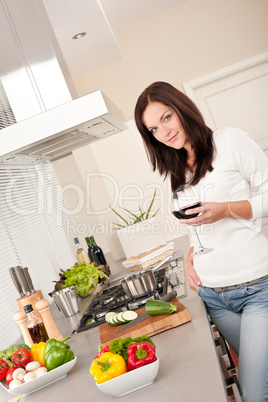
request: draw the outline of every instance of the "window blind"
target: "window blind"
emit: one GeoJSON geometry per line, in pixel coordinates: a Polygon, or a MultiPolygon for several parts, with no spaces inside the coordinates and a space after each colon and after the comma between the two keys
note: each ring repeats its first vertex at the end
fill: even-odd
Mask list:
{"type": "Polygon", "coordinates": [[[18,265],[28,268],[36,290],[41,290],[44,298],[53,301],[48,294],[54,287],[53,281],[58,280],[60,269],[68,269],[75,263],[75,247],[72,234],[67,233],[68,205],[62,195],[60,184],[52,164],[48,162],[37,165],[27,165],[0,167],[0,240],[1,244],[0,261],[0,272],[1,276],[0,295],[2,306],[0,312],[1,327],[0,342],[0,351],[18,340],[21,335],[19,327],[13,320],[12,316],[18,309],[16,299],[20,297],[17,292],[9,274],[8,268],[18,265]]]}

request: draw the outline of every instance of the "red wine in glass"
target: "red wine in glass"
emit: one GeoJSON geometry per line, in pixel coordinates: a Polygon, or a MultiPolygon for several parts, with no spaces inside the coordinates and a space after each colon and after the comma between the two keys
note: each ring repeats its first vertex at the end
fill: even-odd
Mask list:
{"type": "MultiPolygon", "coordinates": [[[[194,202],[193,204],[187,205],[185,207],[185,202],[187,198],[187,194],[186,193],[186,198],[183,192],[183,190],[177,190],[173,192],[172,205],[172,213],[176,218],[181,219],[189,219],[197,217],[199,213],[186,214],[186,211],[189,210],[196,208],[201,207],[202,203],[199,201],[194,202]]],[[[197,256],[206,254],[212,251],[214,249],[210,248],[207,248],[202,245],[198,234],[196,229],[194,225],[193,228],[197,237],[199,245],[199,249],[193,255],[193,256],[197,256]]]]}
{"type": "Polygon", "coordinates": [[[199,213],[187,214],[185,213],[187,210],[196,208],[201,207],[201,202],[198,202],[196,203],[181,209],[174,211],[172,211],[172,213],[176,218],[181,219],[190,219],[195,217],[198,216],[199,213]]]}

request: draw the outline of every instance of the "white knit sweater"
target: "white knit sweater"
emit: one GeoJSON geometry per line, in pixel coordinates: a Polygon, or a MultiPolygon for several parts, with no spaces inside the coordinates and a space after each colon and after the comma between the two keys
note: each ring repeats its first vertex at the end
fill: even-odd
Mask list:
{"type": "MultiPolygon", "coordinates": [[[[194,257],[194,266],[204,286],[212,287],[233,285],[259,278],[268,274],[268,238],[261,233],[261,218],[268,216],[268,159],[261,149],[247,133],[235,128],[225,128],[214,133],[214,138],[216,149],[216,154],[213,164],[214,171],[208,173],[197,185],[190,188],[201,202],[221,202],[243,200],[250,200],[253,212],[253,219],[229,218],[221,220],[212,224],[199,226],[197,230],[200,235],[200,240],[204,246],[214,248],[212,252],[205,255],[194,257]]],[[[192,245],[197,249],[198,245],[195,233],[191,226],[192,245]]],[[[193,199],[188,202],[192,203],[193,199]]]]}

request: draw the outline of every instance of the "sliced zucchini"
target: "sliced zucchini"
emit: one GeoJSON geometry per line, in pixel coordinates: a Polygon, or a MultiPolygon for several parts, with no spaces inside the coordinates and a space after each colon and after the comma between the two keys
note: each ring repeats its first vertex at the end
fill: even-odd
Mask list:
{"type": "Polygon", "coordinates": [[[128,310],[122,313],[122,320],[123,320],[127,323],[132,321],[138,317],[138,314],[134,311],[128,310]]]}
{"type": "Polygon", "coordinates": [[[139,316],[138,315],[135,311],[126,310],[128,311],[118,313],[112,312],[108,312],[105,316],[105,322],[113,326],[118,325],[122,325],[132,321],[139,316]]]}
{"type": "Polygon", "coordinates": [[[118,319],[118,314],[115,315],[111,318],[113,318],[113,322],[117,325],[121,325],[121,323],[118,319]]]}
{"type": "Polygon", "coordinates": [[[105,320],[108,324],[109,322],[110,317],[114,316],[115,315],[117,314],[114,312],[108,312],[108,314],[107,312],[105,316],[105,320]]]}
{"type": "Polygon", "coordinates": [[[127,322],[122,318],[123,312],[121,312],[117,314],[116,318],[120,325],[124,324],[127,322]]]}
{"type": "Polygon", "coordinates": [[[116,315],[111,315],[113,316],[108,317],[108,319],[107,323],[113,326],[118,325],[114,318],[115,316],[116,315]]]}

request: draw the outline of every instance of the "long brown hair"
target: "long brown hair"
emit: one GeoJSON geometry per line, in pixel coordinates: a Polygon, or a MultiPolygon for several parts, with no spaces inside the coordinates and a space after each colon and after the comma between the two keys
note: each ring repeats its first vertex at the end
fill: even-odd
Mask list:
{"type": "Polygon", "coordinates": [[[187,162],[187,151],[183,148],[177,150],[167,146],[156,140],[152,134],[145,126],[142,120],[144,111],[150,102],[160,102],[173,109],[178,116],[184,129],[193,150],[196,158],[194,166],[195,172],[189,184],[194,185],[198,183],[205,175],[209,171],[213,170],[212,164],[214,153],[214,144],[212,134],[212,130],[206,126],[202,115],[196,105],[192,102],[190,98],[167,82],[155,82],[145,89],[138,99],[135,108],[135,119],[136,125],[143,139],[147,155],[154,171],[157,169],[161,175],[165,178],[170,175],[172,189],[173,191],[180,186],[184,186],[186,182],[187,162]]]}

